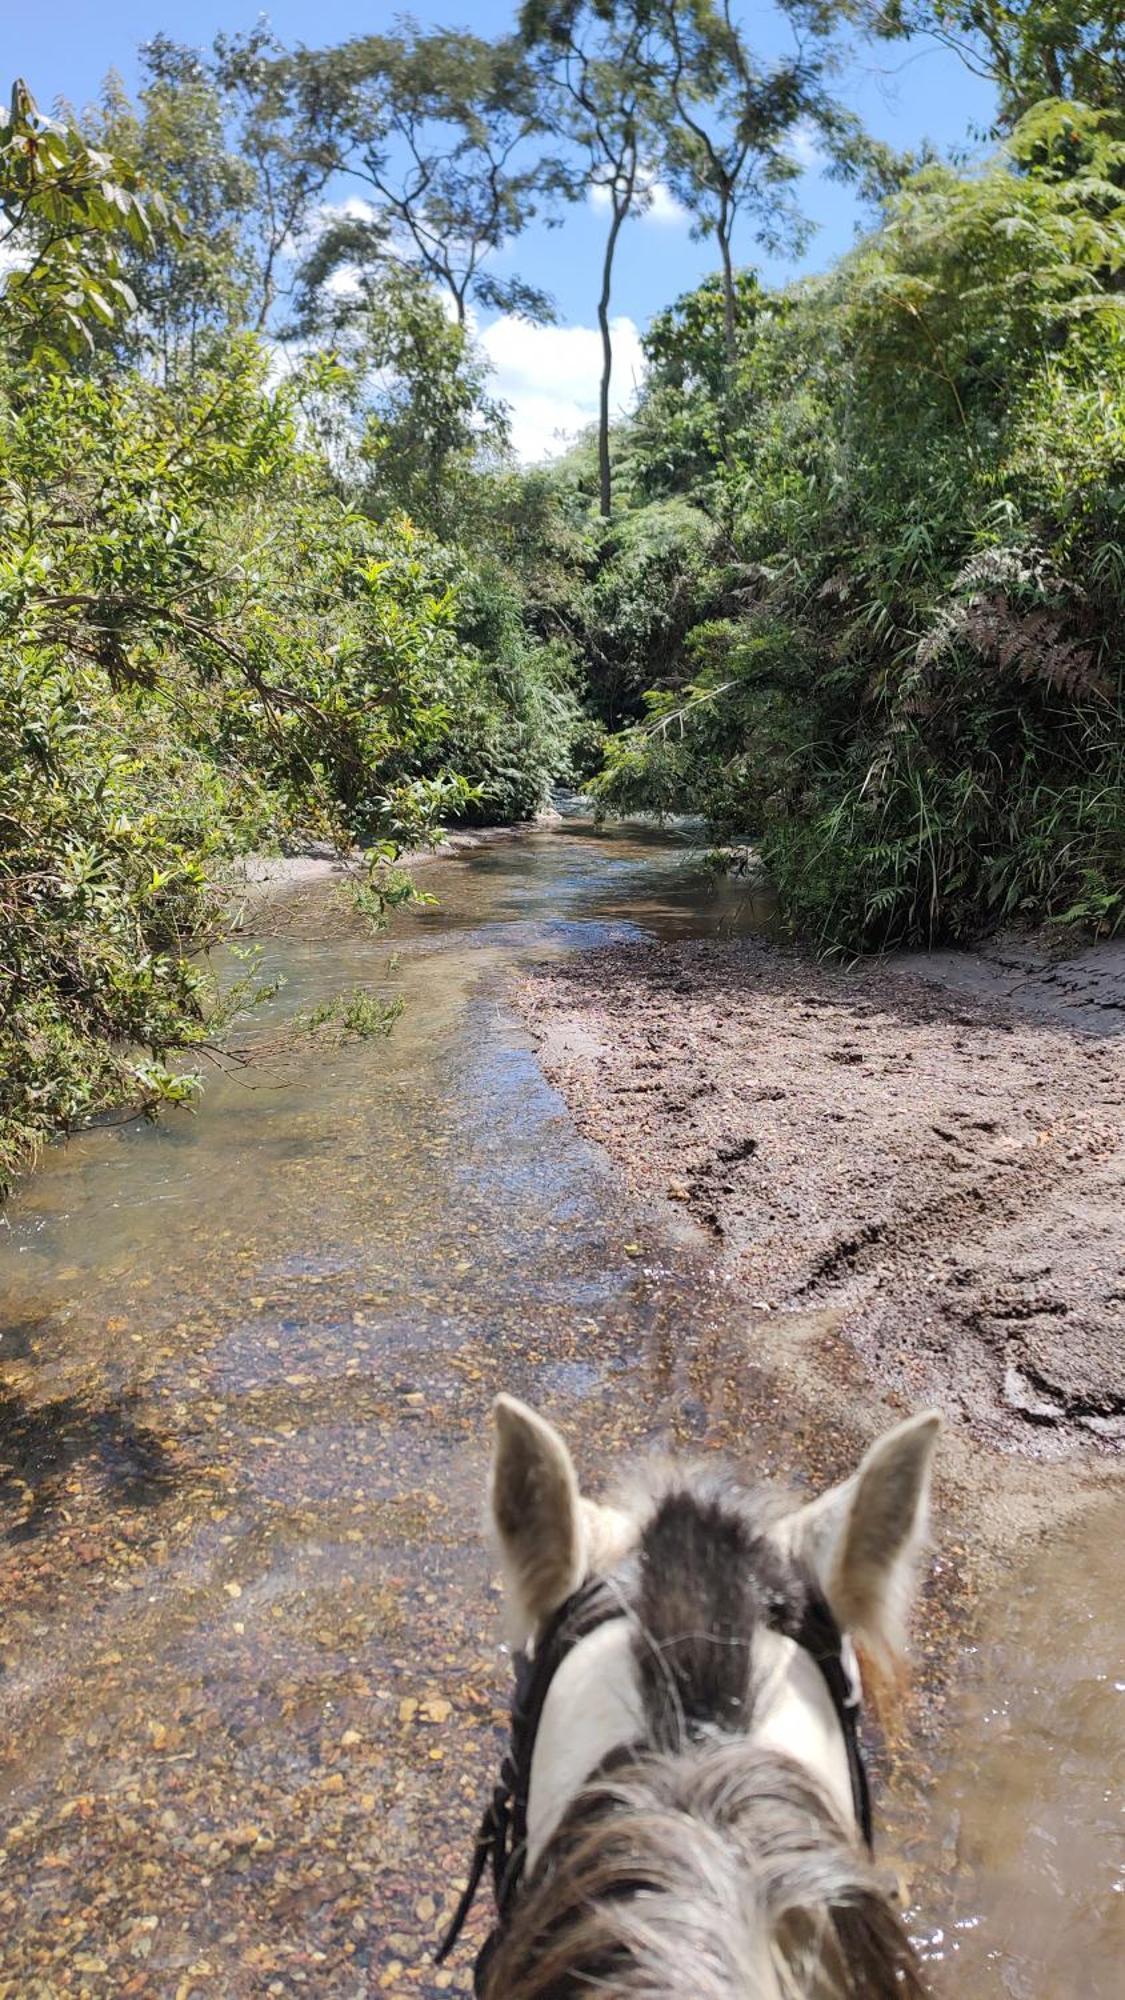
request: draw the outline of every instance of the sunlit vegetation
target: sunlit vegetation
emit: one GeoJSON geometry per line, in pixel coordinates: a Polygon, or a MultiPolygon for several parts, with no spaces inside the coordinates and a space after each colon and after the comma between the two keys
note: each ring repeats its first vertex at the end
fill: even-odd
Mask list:
{"type": "MultiPolygon", "coordinates": [[[[534,813],[566,766],[578,711],[569,660],[527,636],[513,584],[487,549],[440,537],[446,514],[503,449],[502,421],[477,434],[482,385],[464,333],[449,324],[419,282],[402,273],[366,319],[367,354],[305,347],[285,369],[246,321],[253,303],[250,221],[222,230],[216,207],[242,187],[226,153],[187,159],[191,130],[218,149],[224,128],[207,78],[180,103],[162,80],[187,60],[161,47],[134,153],[109,152],[68,123],[45,119],[20,87],[0,137],[0,188],[13,270],[0,296],[0,472],[5,502],[0,540],[0,908],[0,1185],[46,1136],[121,1101],[148,1110],[189,1100],[198,1086],[191,1050],[222,1030],[206,949],[224,934],[229,867],[240,853],[327,839],[343,850],[363,842],[379,866],[362,904],[378,920],[386,911],[385,858],[424,842],[448,819],[514,820],[534,813]],[[421,380],[388,365],[396,338],[411,355],[421,380]],[[149,187],[167,149],[169,199],[149,187]],[[230,283],[213,284],[218,257],[230,283]]],[[[127,140],[131,128],[116,96],[100,123],[127,140]]],[[[347,1008],[338,1018],[351,1033],[364,1024],[347,1008]]]]}
{"type": "MultiPolygon", "coordinates": [[[[642,546],[681,508],[678,545],[661,570],[667,629],[682,627],[684,601],[699,613],[646,696],[644,717],[615,739],[597,791],[613,805],[701,811],[718,837],[755,837],[777,883],[786,916],[803,937],[848,950],[973,937],[1000,924],[1054,921],[1104,935],[1125,923],[1125,697],[1121,613],[1125,580],[1125,347],[1119,280],[1125,257],[1125,152],[1105,117],[1049,103],[1025,114],[996,163],[971,178],[935,164],[914,175],[888,205],[882,226],[829,277],[758,303],[744,334],[725,451],[717,433],[714,366],[702,331],[694,373],[658,326],[646,396],[622,449],[636,497],[599,581],[601,634],[618,676],[636,674],[619,610],[642,546]],[[661,421],[674,398],[678,424],[661,421]]],[[[708,295],[684,301],[672,320],[686,330],[708,295]]]]}
{"type": "MultiPolygon", "coordinates": [[[[1094,9],[825,8],[793,0],[798,54],[767,64],[727,0],[534,0],[500,40],[409,23],[332,48],[284,49],[264,25],[201,53],[155,37],[135,103],[111,76],[97,108],[45,117],[19,83],[0,131],[0,911],[0,1184],[49,1136],[117,1103],[152,1109],[195,1092],[193,1050],[222,1032],[206,952],[224,934],[229,876],[240,855],[319,839],[368,849],[378,868],[359,898],[376,920],[407,893],[387,869],[446,822],[527,819],[561,778],[589,781],[604,807],[701,814],[711,838],[758,844],[793,929],[818,945],[855,951],[1049,920],[1097,935],[1125,922],[1123,329],[1125,137],[1116,58],[1094,9]],[[605,251],[590,294],[604,336],[600,422],[554,467],[520,471],[472,328],[495,308],[548,320],[555,308],[506,255],[533,218],[558,220],[595,182],[603,191],[605,251]],[[996,153],[975,171],[893,156],[869,140],[837,93],[840,37],[922,31],[957,41],[998,83],[996,153]],[[714,276],[651,323],[647,378],[634,416],[611,426],[613,288],[619,232],[669,186],[715,253],[714,276]],[[871,202],[871,233],[828,277],[771,293],[734,255],[802,240],[792,139],[800,125],[871,202]]],[[[344,1033],[382,1031],[384,1014],[344,1001],[331,1018],[344,1033]]]]}

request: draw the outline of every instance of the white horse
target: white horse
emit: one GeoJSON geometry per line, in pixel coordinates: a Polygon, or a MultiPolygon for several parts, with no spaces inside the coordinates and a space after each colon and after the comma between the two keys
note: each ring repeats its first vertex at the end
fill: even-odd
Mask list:
{"type": "Polygon", "coordinates": [[[860,1738],[858,1657],[884,1677],[899,1670],[918,1557],[926,1539],[930,1468],[940,1420],[933,1412],[907,1420],[875,1442],[852,1477],[807,1505],[796,1505],[748,1491],[715,1467],[656,1468],[613,1506],[582,1497],[570,1454],[557,1430],[521,1402],[498,1397],[491,1512],[504,1575],[510,1636],[519,1650],[511,1748],[479,1837],[473,1875],[442,1953],[454,1943],[485,1864],[491,1860],[498,1921],[477,1963],[476,1992],[490,2000],[564,2000],[591,1993],[643,2000],[911,2000],[925,1991],[907,1934],[872,1864],[869,1795],[860,1738]]]}

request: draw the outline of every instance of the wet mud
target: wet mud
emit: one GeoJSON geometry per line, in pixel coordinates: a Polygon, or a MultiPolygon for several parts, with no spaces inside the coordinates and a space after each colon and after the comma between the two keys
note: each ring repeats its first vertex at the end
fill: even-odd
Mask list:
{"type": "Polygon", "coordinates": [[[1125,990],[1089,970],[1084,1001],[1060,986],[1059,969],[1022,979],[1018,1008],[990,972],[952,955],[836,970],[752,938],[729,942],[612,946],[527,978],[521,994],[548,1068],[587,1134],[606,1146],[636,1193],[678,1206],[709,1232],[734,1281],[761,1310],[828,1308],[871,1372],[915,1402],[934,1401],[985,1440],[1043,1454],[1125,1441],[1125,990]]]}
{"type": "MultiPolygon", "coordinates": [[[[437,1971],[431,1951],[464,1878],[473,1830],[503,1739],[507,1672],[481,1524],[489,1400],[500,1386],[535,1400],[568,1429],[591,1487],[649,1445],[733,1453],[760,1477],[819,1483],[846,1472],[862,1442],[912,1394],[877,1375],[821,1297],[769,1314],[749,1303],[690,1203],[643,1204],[549,1082],[511,1003],[512,978],[601,946],[729,937],[764,920],[749,889],[710,884],[687,849],[640,829],[563,827],[427,868],[438,906],[402,915],[390,940],[370,939],[331,879],[300,882],[269,904],[262,969],[288,981],[260,1028],[356,984],[406,1005],[391,1037],[212,1082],[200,1114],[158,1127],[97,1131],[51,1156],[9,1207],[0,1256],[0,2000],[225,2000],[308,1993],[334,2000],[466,1990],[483,1908],[454,1964],[437,1971]]],[[[953,1438],[921,1634],[921,1692],[904,1745],[880,1755],[881,1823],[910,1883],[912,1923],[945,1991],[1051,1996],[1117,1991],[1104,1821],[1122,1612],[1103,1601],[1121,1528],[1105,1463],[1032,1464],[953,1438]],[[1006,1616],[970,1599],[983,1573],[965,1493],[981,1495],[1006,1616]]]]}

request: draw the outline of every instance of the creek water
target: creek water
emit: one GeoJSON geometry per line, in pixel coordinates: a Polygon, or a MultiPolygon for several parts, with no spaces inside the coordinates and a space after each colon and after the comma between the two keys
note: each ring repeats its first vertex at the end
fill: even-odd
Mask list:
{"type": "MultiPolygon", "coordinates": [[[[427,866],[422,882],[439,899],[373,940],[327,881],[264,902],[262,971],[285,976],[269,1023],[355,985],[405,1004],[391,1037],[213,1079],[197,1116],[96,1131],[52,1152],[10,1205],[0,1248],[0,2000],[119,1995],[160,2000],[467,1991],[471,1950],[438,1972],[429,1955],[458,1888],[503,1731],[506,1674],[481,1526],[489,1401],[500,1386],[541,1403],[566,1427],[591,1482],[648,1443],[736,1447],[760,1477],[839,1476],[853,1448],[787,1380],[795,1326],[773,1349],[701,1246],[632,1210],[545,1080],[504,995],[512,971],[607,938],[706,934],[760,926],[767,913],[744,883],[711,881],[683,842],[636,826],[605,832],[573,822],[427,866]]],[[[1122,1888],[1110,1761],[1119,1733],[1123,1628],[1119,1525],[1105,1513],[1041,1557],[980,1627],[962,1662],[965,1693],[929,1719],[917,1769],[896,1777],[888,1807],[892,1839],[908,1852],[916,1931],[943,1991],[1039,1999],[1120,1992],[1122,1888]]]]}

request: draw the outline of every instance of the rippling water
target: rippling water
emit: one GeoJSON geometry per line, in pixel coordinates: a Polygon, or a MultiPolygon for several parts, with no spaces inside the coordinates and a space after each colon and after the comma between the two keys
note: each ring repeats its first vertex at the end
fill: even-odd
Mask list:
{"type": "MultiPolygon", "coordinates": [[[[197,1117],[97,1131],[52,1154],[12,1204],[0,1242],[0,1520],[0,2000],[52,2000],[61,1993],[144,1996],[359,1995],[464,1990],[465,1968],[436,1974],[427,1956],[459,1877],[496,1750],[506,1682],[480,1528],[488,1402],[500,1385],[542,1402],[570,1429],[592,1479],[645,1442],[737,1444],[762,1473],[836,1475],[846,1444],[794,1400],[780,1328],[775,1352],[696,1247],[671,1241],[623,1203],[601,1158],[580,1141],[503,1000],[512,967],[613,936],[692,935],[761,924],[766,914],[745,883],[712,884],[684,844],[649,831],[567,825],[425,870],[439,906],[401,917],[392,940],[368,938],[327,882],[266,905],[263,969],[286,977],[272,1020],[357,983],[406,1004],[391,1039],[304,1058],[301,1068],[214,1078],[197,1117]]],[[[932,1736],[926,1825],[912,1855],[918,1922],[936,1959],[961,1958],[951,1992],[1108,1995],[1116,1971],[1108,1762],[1120,1699],[1119,1531],[1091,1516],[1088,1532],[1019,1581],[1000,1631],[971,1662],[966,1717],[932,1736]]]]}

